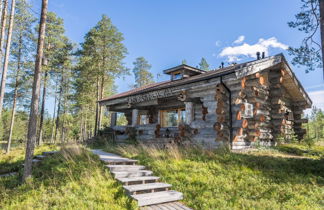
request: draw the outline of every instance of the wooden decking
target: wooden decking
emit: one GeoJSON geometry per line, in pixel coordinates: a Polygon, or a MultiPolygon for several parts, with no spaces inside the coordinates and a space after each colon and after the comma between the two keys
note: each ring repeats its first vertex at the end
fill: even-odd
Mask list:
{"type": "Polygon", "coordinates": [[[153,172],[145,169],[147,167],[139,165],[136,165],[137,161],[132,159],[125,158],[115,154],[105,152],[101,150],[91,150],[94,154],[98,155],[101,160],[109,165],[106,166],[118,181],[122,183],[125,190],[129,196],[136,200],[141,209],[154,210],[191,210],[179,202],[178,201],[183,199],[183,193],[171,190],[172,185],[158,181],[159,177],[153,175],[153,172]]]}
{"type": "Polygon", "coordinates": [[[141,210],[172,210],[170,209],[175,210],[192,210],[181,203],[179,202],[172,202],[170,203],[166,203],[162,204],[154,205],[149,206],[141,207],[141,210]]]}

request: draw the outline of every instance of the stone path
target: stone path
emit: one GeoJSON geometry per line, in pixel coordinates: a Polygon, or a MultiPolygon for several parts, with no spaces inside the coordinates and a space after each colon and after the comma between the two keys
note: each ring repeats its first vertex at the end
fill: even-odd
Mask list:
{"type": "Polygon", "coordinates": [[[168,210],[189,210],[191,209],[176,201],[182,200],[184,195],[180,192],[175,191],[170,189],[172,185],[158,181],[160,177],[153,176],[153,172],[145,169],[145,166],[140,165],[136,165],[137,161],[132,159],[125,158],[115,154],[105,152],[101,150],[92,150],[93,153],[99,156],[100,160],[107,164],[106,166],[117,180],[123,184],[123,187],[129,196],[130,196],[138,202],[138,206],[142,207],[142,209],[153,210],[167,209],[168,210]]]}

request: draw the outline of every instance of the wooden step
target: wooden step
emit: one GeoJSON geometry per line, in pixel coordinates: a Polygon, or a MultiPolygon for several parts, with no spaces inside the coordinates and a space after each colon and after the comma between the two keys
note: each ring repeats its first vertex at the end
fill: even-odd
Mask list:
{"type": "Polygon", "coordinates": [[[138,206],[145,206],[149,205],[158,204],[169,202],[178,201],[183,199],[183,194],[180,192],[169,190],[170,191],[165,191],[152,193],[148,193],[135,195],[131,195],[131,197],[138,201],[138,206]]]}
{"type": "Polygon", "coordinates": [[[153,172],[148,170],[140,170],[136,171],[115,171],[111,173],[113,174],[115,178],[125,178],[134,177],[149,176],[153,174],[153,172]]]}
{"type": "Polygon", "coordinates": [[[142,182],[142,184],[144,184],[148,182],[154,182],[158,180],[160,178],[156,176],[140,176],[142,177],[138,177],[122,178],[116,178],[117,180],[121,182],[125,185],[130,185],[135,182],[142,182]]]}
{"type": "Polygon", "coordinates": [[[172,185],[165,183],[156,182],[156,183],[143,184],[133,185],[123,186],[123,187],[128,193],[132,195],[133,194],[137,194],[138,192],[149,191],[153,193],[155,191],[168,190],[172,185]]]}
{"type": "Polygon", "coordinates": [[[58,151],[49,151],[41,153],[45,156],[52,155],[58,153],[58,151]]]}
{"type": "Polygon", "coordinates": [[[108,167],[111,172],[118,171],[136,171],[145,169],[145,166],[137,165],[106,165],[107,169],[108,167]]]}
{"type": "MultiPolygon", "coordinates": [[[[36,164],[35,165],[41,162],[41,160],[37,159],[32,159],[32,164],[36,164]]],[[[24,163],[21,165],[24,166],[24,163]]]]}
{"type": "Polygon", "coordinates": [[[44,155],[38,155],[34,157],[37,159],[42,160],[47,157],[44,155]]]}
{"type": "Polygon", "coordinates": [[[100,158],[101,161],[110,165],[135,165],[137,161],[138,160],[128,159],[114,159],[100,158]]]}

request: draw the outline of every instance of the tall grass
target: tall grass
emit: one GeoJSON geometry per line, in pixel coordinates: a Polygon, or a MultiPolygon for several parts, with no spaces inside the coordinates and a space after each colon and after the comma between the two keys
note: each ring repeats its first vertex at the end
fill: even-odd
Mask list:
{"type": "Polygon", "coordinates": [[[170,147],[166,149],[162,149],[140,145],[136,147],[132,146],[112,147],[109,150],[122,155],[140,160],[140,164],[148,166],[154,173],[162,178],[162,180],[173,185],[173,189],[183,192],[185,197],[183,202],[194,209],[313,209],[323,209],[324,205],[324,160],[319,158],[315,159],[303,158],[293,158],[286,156],[273,156],[271,152],[267,151],[251,153],[231,153],[223,149],[211,151],[204,150],[198,147],[170,147]]]}
{"type": "Polygon", "coordinates": [[[136,204],[126,196],[120,184],[115,181],[110,174],[103,166],[97,157],[91,154],[85,149],[79,146],[73,145],[61,149],[60,153],[47,158],[38,165],[34,167],[33,174],[33,178],[29,180],[26,184],[19,184],[19,176],[0,178],[0,209],[137,209],[136,204]]]}

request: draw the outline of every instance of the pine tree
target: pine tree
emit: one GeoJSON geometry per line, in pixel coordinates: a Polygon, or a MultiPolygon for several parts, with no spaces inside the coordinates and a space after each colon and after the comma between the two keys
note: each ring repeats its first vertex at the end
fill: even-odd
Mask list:
{"type": "MultiPolygon", "coordinates": [[[[93,28],[85,35],[85,40],[81,45],[82,48],[79,53],[80,57],[78,68],[79,69],[77,73],[79,77],[76,82],[77,86],[77,91],[76,96],[78,103],[82,107],[79,107],[82,112],[89,112],[80,116],[84,116],[87,115],[87,118],[91,117],[92,107],[95,107],[94,133],[96,134],[101,125],[101,121],[102,109],[97,102],[97,101],[105,96],[110,94],[107,90],[111,89],[111,83],[115,78],[128,72],[128,69],[125,68],[122,61],[127,51],[122,42],[124,39],[122,35],[112,23],[110,19],[107,16],[103,15],[101,19],[94,28],[93,28]],[[93,98],[93,93],[96,93],[96,98],[93,98]]],[[[92,120],[84,119],[84,122],[88,124],[92,120]]],[[[90,134],[91,130],[87,129],[90,134]]]]}
{"type": "Polygon", "coordinates": [[[292,62],[293,65],[304,66],[306,67],[306,73],[313,71],[318,68],[322,68],[323,74],[324,72],[323,64],[324,56],[324,0],[301,0],[302,4],[300,12],[295,15],[295,20],[288,22],[288,27],[295,28],[299,31],[304,32],[305,36],[301,43],[300,47],[288,47],[289,54],[294,56],[292,62]],[[317,37],[320,37],[320,41],[321,42],[317,41],[317,37]]]}
{"type": "Polygon", "coordinates": [[[42,141],[43,126],[45,110],[46,99],[47,93],[47,88],[50,84],[50,76],[56,74],[60,74],[61,70],[60,67],[62,63],[56,61],[56,55],[61,53],[61,51],[65,46],[64,40],[67,38],[64,35],[65,29],[64,31],[63,19],[56,16],[56,14],[52,12],[48,12],[46,26],[45,46],[44,51],[44,56],[47,62],[46,66],[44,66],[42,95],[41,105],[40,120],[39,127],[38,132],[39,130],[37,141],[38,146],[42,141]]]}
{"type": "Polygon", "coordinates": [[[201,58],[201,62],[199,64],[199,69],[207,71],[209,70],[209,65],[206,60],[205,58],[201,58]]]}
{"type": "Polygon", "coordinates": [[[9,21],[9,25],[7,37],[5,52],[5,55],[3,68],[1,80],[0,89],[0,117],[1,115],[1,114],[3,106],[3,102],[5,93],[5,89],[6,85],[7,75],[9,60],[11,44],[12,33],[14,21],[15,7],[16,5],[15,0],[12,0],[10,16],[9,21]]]}
{"type": "Polygon", "coordinates": [[[24,100],[28,99],[27,95],[29,95],[29,89],[31,88],[29,79],[31,74],[30,70],[32,66],[31,63],[32,56],[31,56],[34,52],[34,35],[32,31],[32,26],[35,20],[35,19],[32,15],[28,10],[31,6],[25,0],[21,0],[17,2],[16,8],[15,27],[13,31],[12,52],[12,67],[10,69],[8,77],[10,79],[8,85],[12,91],[7,94],[9,98],[12,103],[12,111],[10,124],[8,141],[7,148],[7,153],[9,153],[13,134],[13,130],[15,121],[15,116],[17,104],[22,98],[24,96],[22,104],[23,104],[24,100]]]}
{"type": "Polygon", "coordinates": [[[33,85],[32,96],[29,121],[28,126],[27,142],[24,165],[23,181],[26,181],[27,178],[31,176],[32,170],[32,160],[34,151],[35,143],[37,135],[36,136],[37,126],[37,116],[39,103],[40,81],[40,77],[42,64],[43,50],[44,45],[45,33],[47,13],[48,0],[42,0],[42,6],[39,31],[38,37],[37,52],[35,64],[35,68],[33,85]]]}
{"type": "Polygon", "coordinates": [[[152,73],[150,72],[151,66],[144,57],[138,57],[134,63],[133,61],[134,69],[133,67],[133,71],[135,78],[135,87],[142,87],[142,86],[150,84],[154,82],[154,77],[152,73]]]}

